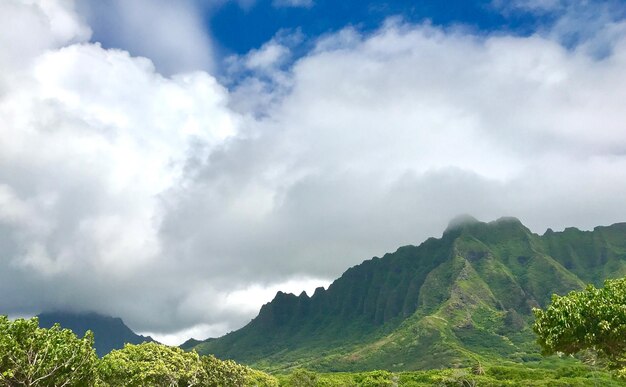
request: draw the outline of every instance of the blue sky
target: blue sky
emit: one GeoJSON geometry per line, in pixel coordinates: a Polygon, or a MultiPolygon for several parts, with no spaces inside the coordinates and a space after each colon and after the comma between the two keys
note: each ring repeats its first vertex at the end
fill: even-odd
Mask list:
{"type": "Polygon", "coordinates": [[[0,7],[0,295],[0,314],[32,315],[44,310],[94,311],[121,317],[134,329],[175,345],[192,336],[201,339],[241,327],[279,290],[297,293],[327,285],[347,268],[375,256],[440,235],[450,219],[465,212],[485,221],[515,215],[535,233],[572,226],[584,229],[626,221],[626,4],[622,1],[556,0],[384,2],[307,0],[3,0],[0,7]]]}
{"type": "Polygon", "coordinates": [[[542,18],[531,13],[513,12],[506,16],[488,1],[440,1],[436,0],[422,1],[370,1],[348,0],[342,1],[318,0],[307,6],[277,6],[272,0],[262,0],[243,8],[238,2],[229,2],[223,5],[207,18],[207,28],[226,50],[241,54],[258,47],[270,39],[281,29],[300,29],[304,35],[310,38],[336,31],[348,26],[354,26],[363,32],[379,28],[386,18],[398,16],[410,23],[419,23],[428,20],[435,25],[446,26],[462,24],[474,29],[487,32],[498,30],[524,34],[534,31],[542,18]]]}
{"type": "MultiPolygon", "coordinates": [[[[213,41],[213,50],[218,66],[213,72],[224,71],[222,60],[230,55],[242,55],[253,49],[257,49],[277,35],[298,34],[300,44],[295,53],[304,53],[317,38],[351,27],[365,33],[376,31],[387,19],[396,18],[411,24],[427,23],[444,28],[463,28],[473,34],[502,34],[525,36],[548,31],[566,14],[579,19],[579,25],[562,36],[564,44],[573,47],[597,28],[596,12],[602,9],[613,20],[624,19],[624,7],[619,0],[564,1],[552,0],[521,0],[509,2],[496,1],[430,0],[417,1],[299,0],[249,0],[208,2],[204,0],[187,0],[181,2],[195,13],[204,31],[213,41]]],[[[91,25],[93,32],[92,40],[101,42],[104,46],[126,49],[139,55],[145,54],[136,42],[129,43],[128,36],[120,36],[117,32],[124,12],[116,0],[92,2],[86,7],[92,9],[91,25]]],[[[150,24],[151,13],[130,22],[150,24]]],[[[159,4],[162,0],[156,0],[152,4],[159,4]]],[[[158,66],[158,58],[152,58],[158,66]]],[[[151,39],[149,35],[142,39],[151,39]]]]}

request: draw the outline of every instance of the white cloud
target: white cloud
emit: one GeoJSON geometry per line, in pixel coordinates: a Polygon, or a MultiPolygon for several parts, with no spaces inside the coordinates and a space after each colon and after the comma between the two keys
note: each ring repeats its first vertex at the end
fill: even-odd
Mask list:
{"type": "MultiPolygon", "coordinates": [[[[277,289],[298,291],[322,284],[362,260],[441,233],[450,217],[467,212],[487,221],[505,215],[516,215],[538,232],[572,225],[586,228],[626,220],[626,119],[622,103],[626,98],[626,38],[618,23],[611,26],[610,52],[600,59],[585,49],[566,49],[551,33],[526,37],[465,35],[428,26],[390,23],[369,36],[350,29],[322,38],[313,50],[290,66],[276,40],[236,61],[253,73],[230,92],[204,71],[164,77],[150,60],[85,42],[89,29],[69,7],[55,7],[60,25],[45,21],[46,10],[26,3],[6,2],[0,5],[24,22],[24,50],[13,44],[0,63],[0,312],[22,315],[50,308],[91,309],[123,317],[133,328],[173,342],[188,334],[216,335],[244,324],[277,289]]],[[[0,37],[8,36],[10,25],[0,23],[0,37]]]]}
{"type": "Polygon", "coordinates": [[[315,1],[311,0],[273,0],[272,4],[276,7],[296,7],[309,8],[313,6],[315,1]]]}
{"type": "Polygon", "coordinates": [[[253,50],[246,56],[245,63],[246,67],[253,70],[262,70],[274,69],[286,61],[290,55],[290,50],[286,47],[274,41],[264,44],[259,50],[253,50]]]}
{"type": "MultiPolygon", "coordinates": [[[[166,78],[157,73],[149,59],[132,57],[125,51],[104,49],[97,44],[73,43],[85,29],[76,14],[44,1],[48,8],[27,4],[10,4],[26,15],[21,20],[39,22],[44,8],[54,13],[31,38],[39,43],[39,51],[13,51],[11,57],[22,64],[19,70],[4,62],[0,74],[0,84],[7,85],[0,99],[0,201],[7,206],[0,214],[0,229],[4,230],[0,242],[2,271],[0,281],[4,296],[0,308],[9,312],[35,312],[47,308],[89,308],[95,305],[104,312],[129,311],[134,300],[125,305],[123,293],[158,289],[159,266],[162,260],[159,236],[160,194],[178,183],[188,162],[187,153],[191,149],[209,151],[236,133],[239,118],[227,108],[228,92],[205,72],[189,73],[166,78]],[[154,283],[137,280],[138,273],[153,271],[158,273],[154,283]]],[[[162,303],[170,296],[162,293],[153,302],[162,303]]],[[[2,25],[2,35],[11,25],[2,25]]]]}
{"type": "Polygon", "coordinates": [[[230,262],[234,277],[273,278],[279,273],[305,272],[331,278],[363,258],[438,234],[453,215],[469,212],[488,220],[506,214],[518,215],[538,231],[546,227],[570,224],[588,227],[623,220],[618,204],[623,190],[619,156],[626,147],[623,113],[623,43],[616,44],[616,53],[600,62],[582,50],[567,50],[557,42],[543,36],[519,37],[501,36],[479,37],[447,32],[432,27],[391,24],[371,36],[341,33],[324,40],[314,52],[297,62],[289,73],[288,91],[276,90],[280,97],[266,107],[265,116],[246,125],[243,134],[194,172],[195,179],[177,197],[179,203],[172,203],[163,227],[173,235],[170,248],[183,239],[186,253],[220,257],[220,262],[230,262]],[[584,186],[575,195],[566,193],[581,181],[594,180],[603,171],[594,160],[618,160],[608,164],[614,175],[600,209],[593,216],[580,210],[580,202],[597,200],[597,190],[584,186]],[[202,220],[203,232],[197,233],[199,221],[190,223],[190,213],[202,220]],[[553,174],[564,178],[557,186],[553,174]],[[580,172],[580,176],[566,172],[571,168],[580,172]]]}
{"type": "Polygon", "coordinates": [[[0,3],[0,26],[2,26],[2,34],[0,34],[0,67],[5,70],[16,70],[26,65],[29,60],[44,50],[60,47],[70,42],[84,41],[89,38],[91,31],[88,26],[82,23],[72,9],[73,1],[60,2],[41,0],[7,0],[0,3]]]}

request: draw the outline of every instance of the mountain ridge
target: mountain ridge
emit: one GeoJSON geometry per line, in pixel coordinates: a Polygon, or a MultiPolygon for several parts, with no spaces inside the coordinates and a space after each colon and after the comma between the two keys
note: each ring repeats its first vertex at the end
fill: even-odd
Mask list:
{"type": "Polygon", "coordinates": [[[287,369],[297,364],[324,371],[343,371],[375,369],[406,370],[468,364],[472,361],[502,356],[516,362],[539,358],[539,351],[529,327],[532,320],[532,307],[545,307],[553,293],[562,294],[582,287],[587,283],[600,284],[605,278],[626,275],[626,223],[595,227],[592,232],[568,228],[561,232],[547,231],[542,235],[534,234],[516,218],[506,217],[487,223],[465,216],[452,220],[440,238],[429,238],[418,246],[404,246],[380,258],[374,257],[348,269],[326,289],[317,289],[312,296],[278,293],[272,301],[262,306],[257,317],[244,327],[219,338],[191,343],[185,347],[269,369],[287,369]]]}

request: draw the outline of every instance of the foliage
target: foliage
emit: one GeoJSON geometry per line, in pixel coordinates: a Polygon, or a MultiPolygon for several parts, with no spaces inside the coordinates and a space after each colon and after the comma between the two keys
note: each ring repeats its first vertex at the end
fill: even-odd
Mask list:
{"type": "Polygon", "coordinates": [[[358,386],[367,387],[385,387],[394,385],[393,376],[390,371],[375,371],[371,372],[365,373],[363,378],[356,378],[358,386]]]}
{"type": "Polygon", "coordinates": [[[95,367],[97,360],[93,347],[93,335],[88,331],[82,339],[75,336],[70,330],[61,329],[59,325],[55,325],[49,329],[38,328],[38,318],[10,320],[5,316],[0,316],[0,386],[14,386],[18,385],[31,386],[79,386],[94,385],[96,380],[95,367]]]}
{"type": "Polygon", "coordinates": [[[477,362],[477,363],[473,365],[471,369],[471,373],[474,375],[484,375],[485,373],[485,371],[481,363],[479,362],[477,362]]]}
{"type": "Polygon", "coordinates": [[[187,386],[200,385],[207,380],[207,374],[198,354],[194,352],[185,352],[179,348],[167,346],[155,343],[145,343],[137,345],[128,344],[122,349],[113,351],[104,357],[99,364],[99,375],[103,382],[111,386],[125,386],[129,387],[152,386],[187,386]]]}
{"type": "Polygon", "coordinates": [[[179,348],[167,346],[155,343],[144,343],[137,345],[127,344],[123,349],[113,351],[102,359],[99,366],[99,374],[103,383],[110,386],[192,386],[215,387],[241,387],[246,386],[273,387],[278,385],[276,379],[264,373],[236,363],[230,360],[223,361],[211,356],[200,356],[195,352],[185,352],[179,348]]]}
{"type": "Polygon", "coordinates": [[[264,372],[253,369],[246,367],[248,372],[245,376],[244,386],[263,387],[278,387],[279,383],[276,378],[264,372]]]}
{"type": "Polygon", "coordinates": [[[222,361],[211,355],[201,357],[202,366],[207,374],[207,386],[215,387],[226,386],[244,386],[248,371],[247,367],[238,364],[231,360],[222,361]]]}
{"type": "MultiPolygon", "coordinates": [[[[467,387],[474,386],[489,387],[512,386],[520,386],[553,387],[557,386],[580,387],[594,385],[606,387],[624,385],[621,381],[614,379],[609,373],[596,371],[592,368],[581,364],[572,359],[563,359],[554,363],[544,362],[530,366],[515,364],[483,366],[484,375],[474,375],[472,368],[449,369],[403,372],[375,371],[351,373],[344,372],[336,373],[315,373],[316,387],[352,387],[375,386],[420,387],[441,386],[467,387]]],[[[292,386],[293,373],[302,374],[301,369],[297,369],[291,374],[279,375],[280,385],[287,387],[292,386]]],[[[310,376],[312,371],[305,371],[310,376]]]]}
{"type": "Polygon", "coordinates": [[[591,284],[583,291],[574,291],[565,296],[553,296],[552,302],[545,310],[535,309],[536,321],[533,328],[538,336],[538,342],[546,355],[561,352],[567,354],[573,354],[583,350],[591,349],[597,352],[599,356],[607,359],[611,368],[616,369],[621,369],[620,374],[626,377],[626,279],[606,280],[603,288],[596,288],[591,284]]]}
{"type": "Polygon", "coordinates": [[[186,353],[179,349],[153,343],[146,343],[139,345],[127,345],[124,349],[112,352],[99,362],[93,351],[91,335],[80,340],[70,332],[56,327],[49,329],[37,328],[37,319],[9,321],[6,317],[0,317],[0,368],[2,375],[0,386],[100,386],[211,386],[236,387],[243,386],[272,387],[284,386],[348,387],[383,386],[418,387],[433,386],[584,386],[591,385],[614,386],[622,385],[606,373],[572,359],[548,359],[533,366],[522,366],[500,359],[497,366],[492,363],[474,363],[474,367],[410,372],[393,372],[386,370],[350,373],[319,373],[304,369],[297,369],[290,374],[275,377],[231,361],[222,361],[212,356],[201,357],[195,353],[186,353]],[[55,371],[36,382],[32,375],[45,376],[48,371],[55,371]]]}
{"type": "Polygon", "coordinates": [[[181,348],[170,347],[156,343],[145,343],[138,345],[128,344],[122,349],[111,352],[99,361],[93,347],[93,334],[88,330],[84,338],[80,339],[70,330],[61,328],[57,324],[48,329],[38,327],[38,318],[10,320],[5,316],[0,316],[0,386],[61,386],[65,387],[80,386],[179,386],[234,387],[250,386],[263,387],[278,387],[277,379],[267,374],[236,363],[230,360],[223,361],[211,356],[200,356],[194,352],[184,352],[181,348]]]}
{"type": "Polygon", "coordinates": [[[298,369],[291,373],[288,386],[293,387],[316,387],[318,382],[318,377],[316,373],[305,369],[300,368],[302,369],[298,369]]]}

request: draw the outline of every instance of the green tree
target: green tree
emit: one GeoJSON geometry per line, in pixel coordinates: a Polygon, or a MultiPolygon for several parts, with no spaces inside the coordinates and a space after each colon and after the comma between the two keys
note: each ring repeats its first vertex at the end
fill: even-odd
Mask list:
{"type": "Polygon", "coordinates": [[[222,361],[211,355],[201,357],[202,366],[207,375],[207,381],[206,386],[215,387],[241,387],[246,385],[246,377],[249,373],[250,369],[231,360],[222,361]]]}
{"type": "Polygon", "coordinates": [[[598,356],[607,360],[610,368],[618,370],[618,376],[626,377],[626,279],[606,280],[603,288],[596,288],[590,284],[584,291],[574,291],[565,296],[554,295],[550,304],[545,311],[540,309],[534,309],[536,320],[532,328],[538,336],[538,342],[543,350],[544,354],[552,354],[558,352],[573,354],[585,350],[591,350],[597,352],[598,356]]]}
{"type": "Polygon", "coordinates": [[[97,362],[97,357],[93,348],[93,335],[89,330],[81,340],[73,332],[56,325],[49,329],[38,328],[38,318],[9,320],[6,316],[0,316],[0,386],[59,386],[66,387],[94,385],[96,380],[95,366],[97,362]]]}
{"type": "Polygon", "coordinates": [[[318,382],[318,376],[315,372],[311,371],[301,368],[299,368],[292,372],[289,379],[289,386],[294,387],[313,387],[317,386],[318,382]]]}
{"type": "Polygon", "coordinates": [[[263,387],[278,387],[278,380],[272,376],[265,373],[237,363],[231,360],[221,360],[212,355],[201,356],[201,360],[203,368],[207,375],[207,380],[204,385],[208,387],[242,387],[246,386],[263,387]]]}
{"type": "Polygon", "coordinates": [[[248,369],[248,373],[246,374],[244,386],[264,387],[278,387],[279,383],[276,378],[264,372],[249,368],[248,369]]]}
{"type": "Polygon", "coordinates": [[[194,352],[184,352],[181,348],[167,346],[151,342],[137,345],[126,344],[123,349],[113,351],[102,358],[99,367],[99,376],[104,383],[110,386],[125,386],[129,387],[152,386],[201,386],[206,385],[207,375],[198,354],[194,352]]]}
{"type": "Polygon", "coordinates": [[[392,380],[393,375],[388,371],[381,370],[377,371],[368,372],[363,379],[359,382],[359,386],[368,387],[382,387],[391,386],[395,383],[392,380]]]}
{"type": "Polygon", "coordinates": [[[171,347],[156,343],[143,343],[138,345],[126,344],[123,349],[111,352],[102,359],[98,368],[100,380],[106,385],[113,386],[137,387],[142,386],[192,386],[215,387],[233,387],[254,386],[269,387],[278,386],[275,378],[230,360],[223,361],[211,356],[200,356],[195,352],[184,352],[181,348],[171,347]]]}

